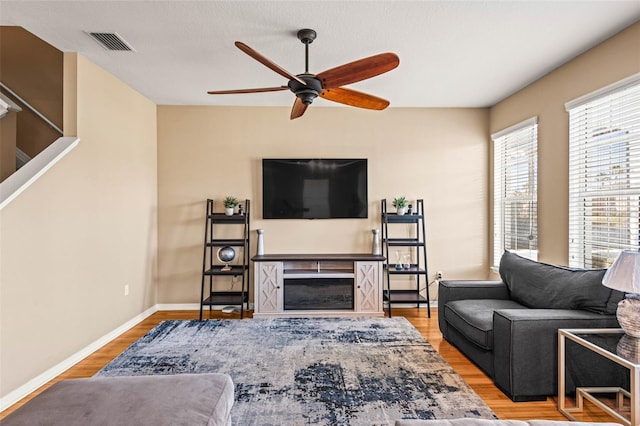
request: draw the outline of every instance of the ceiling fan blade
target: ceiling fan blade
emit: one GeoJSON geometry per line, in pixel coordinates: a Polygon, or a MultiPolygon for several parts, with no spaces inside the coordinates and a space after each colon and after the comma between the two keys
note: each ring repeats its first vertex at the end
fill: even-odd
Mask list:
{"type": "Polygon", "coordinates": [[[336,67],[317,74],[316,77],[321,81],[324,88],[334,88],[350,84],[376,76],[389,71],[395,68],[399,65],[399,59],[397,55],[393,53],[384,53],[365,58],[336,67]]]}
{"type": "Polygon", "coordinates": [[[301,117],[305,112],[308,106],[301,101],[301,99],[296,97],[291,113],[290,119],[292,120],[301,117]]]}
{"type": "Polygon", "coordinates": [[[233,94],[252,93],[269,92],[280,91],[290,89],[286,86],[280,86],[278,87],[263,88],[247,89],[230,90],[214,91],[208,91],[207,94],[233,94]]]}
{"type": "Polygon", "coordinates": [[[336,102],[356,107],[375,110],[382,110],[388,107],[389,101],[372,95],[346,88],[338,87],[339,88],[325,89],[319,96],[325,99],[336,102]]]}
{"type": "Polygon", "coordinates": [[[247,45],[239,41],[235,41],[235,45],[242,51],[256,60],[274,71],[284,77],[288,79],[293,79],[297,81],[306,86],[307,84],[306,82],[295,75],[287,71],[279,66],[247,45]]]}

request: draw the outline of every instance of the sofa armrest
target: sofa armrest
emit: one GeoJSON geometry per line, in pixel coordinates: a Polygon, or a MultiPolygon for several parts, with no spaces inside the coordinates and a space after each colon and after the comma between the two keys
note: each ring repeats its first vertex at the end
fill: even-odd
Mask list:
{"type": "Polygon", "coordinates": [[[510,299],[508,290],[505,283],[501,281],[481,280],[444,280],[439,282],[438,291],[438,319],[440,331],[446,339],[449,337],[444,316],[444,307],[448,302],[456,300],[477,299],[499,299],[506,300],[510,299]]]}
{"type": "Polygon", "coordinates": [[[439,284],[439,291],[438,300],[445,300],[445,304],[449,301],[455,300],[472,299],[510,299],[508,290],[506,285],[503,281],[497,280],[442,280],[439,284]]]}
{"type": "Polygon", "coordinates": [[[495,311],[493,316],[494,336],[494,381],[498,387],[515,401],[524,401],[557,394],[557,329],[562,328],[613,328],[618,326],[615,316],[598,314],[580,310],[538,309],[510,309],[495,311]]]}

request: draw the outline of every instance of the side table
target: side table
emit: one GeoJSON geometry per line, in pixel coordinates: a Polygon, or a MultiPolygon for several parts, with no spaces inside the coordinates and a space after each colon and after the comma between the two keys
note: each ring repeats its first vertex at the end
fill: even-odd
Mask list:
{"type": "Polygon", "coordinates": [[[571,413],[578,413],[583,411],[584,398],[588,400],[627,426],[640,426],[640,402],[639,398],[640,374],[640,340],[626,335],[622,329],[558,329],[558,408],[561,413],[571,420],[579,420],[571,413]],[[565,386],[566,382],[566,365],[572,361],[566,358],[566,343],[567,339],[628,369],[630,373],[630,387],[629,391],[619,387],[577,387],[575,405],[571,407],[566,406],[565,386]],[[597,398],[596,394],[614,394],[616,398],[614,409],[597,398]],[[629,399],[630,419],[620,412],[624,405],[625,398],[629,399]],[[615,347],[611,347],[611,338],[607,346],[602,343],[602,337],[611,337],[617,340],[615,347]]]}

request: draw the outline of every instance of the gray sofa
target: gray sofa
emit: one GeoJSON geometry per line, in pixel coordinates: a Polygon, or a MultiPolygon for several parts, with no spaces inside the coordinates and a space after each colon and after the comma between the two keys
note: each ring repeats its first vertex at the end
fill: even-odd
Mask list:
{"type": "MultiPolygon", "coordinates": [[[[485,372],[504,393],[514,401],[542,400],[548,396],[557,394],[557,329],[562,328],[606,328],[619,327],[615,315],[617,303],[625,296],[620,292],[606,288],[601,283],[605,270],[571,269],[532,261],[506,251],[502,257],[499,270],[502,281],[441,281],[439,286],[438,307],[439,327],[445,339],[456,347],[485,372]]],[[[567,356],[571,356],[581,368],[567,373],[567,389],[570,393],[580,384],[625,385],[625,374],[623,370],[574,344],[567,346],[567,356]]]]}

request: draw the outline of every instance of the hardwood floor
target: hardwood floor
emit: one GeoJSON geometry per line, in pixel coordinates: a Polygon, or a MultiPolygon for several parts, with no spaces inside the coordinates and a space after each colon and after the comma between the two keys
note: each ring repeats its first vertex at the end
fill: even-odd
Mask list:
{"type": "MultiPolygon", "coordinates": [[[[494,386],[491,380],[454,347],[442,339],[437,323],[437,309],[432,309],[432,318],[427,318],[425,309],[408,308],[404,309],[394,308],[394,316],[405,316],[425,338],[490,407],[500,419],[517,419],[522,420],[531,419],[566,420],[564,416],[557,411],[555,398],[549,398],[545,401],[514,403],[494,386]]],[[[90,377],[161,321],[183,319],[197,319],[199,311],[158,311],[137,325],[78,363],[68,370],[1,413],[0,420],[38,394],[56,382],[64,379],[90,377]]],[[[588,407],[581,421],[613,421],[610,417],[601,414],[599,410],[588,407]]],[[[239,319],[239,314],[225,314],[215,310],[208,318],[223,319],[239,319]]]]}

